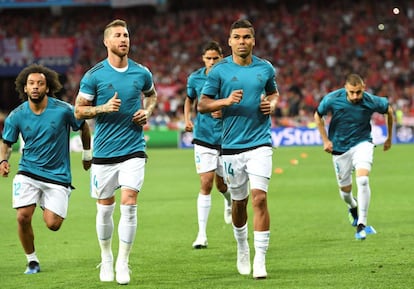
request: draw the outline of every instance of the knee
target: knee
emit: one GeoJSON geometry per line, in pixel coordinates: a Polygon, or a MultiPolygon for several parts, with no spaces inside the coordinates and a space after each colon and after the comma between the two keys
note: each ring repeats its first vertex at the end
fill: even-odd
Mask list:
{"type": "Polygon", "coordinates": [[[253,206],[263,208],[261,207],[265,207],[267,204],[267,194],[265,192],[261,191],[260,191],[253,194],[252,203],[253,201],[253,206]]]}
{"type": "Polygon", "coordinates": [[[46,224],[49,230],[50,229],[52,231],[58,231],[60,228],[62,223],[60,222],[51,222],[53,223],[48,223],[46,224]]]}
{"type": "Polygon", "coordinates": [[[59,216],[55,215],[52,216],[54,217],[49,216],[44,219],[45,222],[47,227],[52,231],[58,231],[60,228],[62,224],[64,219],[59,216]]]}
{"type": "Polygon", "coordinates": [[[226,193],[228,190],[227,185],[224,183],[220,183],[222,184],[217,184],[217,186],[216,186],[218,191],[222,193],[226,193]]]}
{"type": "Polygon", "coordinates": [[[368,176],[358,176],[357,178],[356,176],[356,181],[359,186],[368,186],[369,184],[369,180],[368,176]]]}
{"type": "Polygon", "coordinates": [[[17,219],[18,225],[19,223],[22,227],[23,226],[27,225],[31,223],[32,216],[31,215],[23,214],[19,214],[17,215],[17,219]]]}

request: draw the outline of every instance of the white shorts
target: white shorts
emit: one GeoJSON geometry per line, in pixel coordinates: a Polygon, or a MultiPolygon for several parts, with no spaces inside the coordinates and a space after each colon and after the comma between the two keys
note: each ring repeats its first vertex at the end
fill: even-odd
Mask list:
{"type": "Polygon", "coordinates": [[[373,154],[375,145],[372,143],[367,141],[358,144],[346,152],[341,155],[333,155],[333,163],[336,175],[338,185],[341,187],[347,186],[352,184],[352,174],[355,169],[366,169],[370,171],[372,166],[373,160],[373,154]]]}
{"type": "Polygon", "coordinates": [[[223,175],[223,171],[222,158],[219,151],[215,149],[208,148],[200,145],[194,144],[194,155],[196,170],[197,174],[213,171],[218,175],[222,177],[223,175]]]}
{"type": "Polygon", "coordinates": [[[43,209],[47,209],[65,219],[67,215],[69,199],[71,194],[71,188],[60,185],[40,181],[21,174],[16,174],[13,180],[13,208],[17,209],[18,208],[27,206],[37,204],[43,209]]]}
{"type": "Polygon", "coordinates": [[[228,184],[229,190],[231,193],[232,199],[237,200],[242,200],[248,197],[249,193],[249,182],[251,189],[258,189],[267,192],[272,170],[272,156],[273,152],[271,147],[267,146],[263,146],[255,149],[238,154],[232,155],[223,155],[224,174],[226,183],[228,184]]]}
{"type": "Polygon", "coordinates": [[[121,187],[129,188],[137,192],[141,190],[144,180],[146,158],[132,158],[123,162],[112,164],[92,164],[91,169],[91,197],[98,199],[107,199],[115,195],[115,190],[121,187]]]}

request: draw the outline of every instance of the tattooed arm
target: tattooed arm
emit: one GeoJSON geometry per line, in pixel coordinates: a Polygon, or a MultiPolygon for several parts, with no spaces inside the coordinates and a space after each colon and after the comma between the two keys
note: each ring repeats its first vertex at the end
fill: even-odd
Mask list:
{"type": "Polygon", "coordinates": [[[78,119],[89,119],[93,118],[99,114],[108,113],[119,111],[121,105],[121,101],[118,97],[118,93],[116,91],[114,95],[107,103],[99,106],[93,106],[91,101],[84,98],[80,95],[77,96],[75,104],[75,117],[78,119]]]}

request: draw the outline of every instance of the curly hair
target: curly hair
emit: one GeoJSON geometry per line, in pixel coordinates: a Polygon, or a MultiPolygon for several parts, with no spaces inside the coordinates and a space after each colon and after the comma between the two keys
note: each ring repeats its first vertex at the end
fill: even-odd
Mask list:
{"type": "Polygon", "coordinates": [[[59,80],[59,76],[58,73],[42,65],[36,64],[31,64],[22,70],[17,77],[15,81],[15,88],[19,95],[19,98],[25,101],[29,98],[28,97],[24,90],[24,88],[27,83],[28,76],[33,73],[40,73],[45,75],[46,81],[46,85],[49,89],[48,96],[55,97],[55,93],[56,93],[62,89],[62,85],[59,80]]]}

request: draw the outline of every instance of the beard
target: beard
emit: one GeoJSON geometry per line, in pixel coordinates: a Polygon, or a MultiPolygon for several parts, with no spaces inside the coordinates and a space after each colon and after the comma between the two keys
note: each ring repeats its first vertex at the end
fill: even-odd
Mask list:
{"type": "Polygon", "coordinates": [[[362,97],[361,99],[357,99],[351,100],[351,103],[354,104],[358,104],[362,102],[362,97]]]}
{"type": "Polygon", "coordinates": [[[46,95],[45,93],[41,94],[38,94],[40,95],[36,98],[34,98],[29,95],[28,94],[28,99],[32,102],[36,104],[37,104],[41,103],[46,95]]]}
{"type": "Polygon", "coordinates": [[[118,49],[112,49],[111,51],[120,58],[128,57],[127,56],[129,52],[129,49],[125,50],[126,51],[121,51],[118,49]]]}

